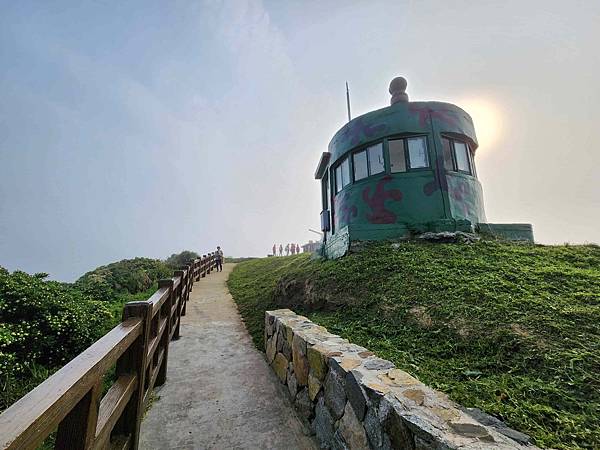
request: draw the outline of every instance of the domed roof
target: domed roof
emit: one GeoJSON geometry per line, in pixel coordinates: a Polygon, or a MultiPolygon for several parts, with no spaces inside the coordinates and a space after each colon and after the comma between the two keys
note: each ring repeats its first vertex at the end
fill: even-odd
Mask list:
{"type": "Polygon", "coordinates": [[[470,141],[474,152],[478,145],[472,119],[467,112],[455,105],[449,103],[432,101],[424,101],[410,102],[406,93],[406,80],[400,76],[390,82],[391,106],[366,113],[353,119],[338,130],[329,143],[330,161],[333,162],[352,149],[389,136],[405,134],[428,134],[433,132],[459,136],[466,138],[470,141]]]}

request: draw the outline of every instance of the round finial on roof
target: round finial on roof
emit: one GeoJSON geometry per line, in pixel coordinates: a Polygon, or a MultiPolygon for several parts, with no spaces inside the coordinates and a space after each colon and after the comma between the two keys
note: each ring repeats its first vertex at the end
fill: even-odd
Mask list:
{"type": "Polygon", "coordinates": [[[392,105],[398,102],[409,102],[408,96],[405,91],[406,91],[407,83],[406,79],[402,77],[395,77],[390,83],[389,87],[389,91],[392,96],[390,102],[391,106],[392,105]]]}

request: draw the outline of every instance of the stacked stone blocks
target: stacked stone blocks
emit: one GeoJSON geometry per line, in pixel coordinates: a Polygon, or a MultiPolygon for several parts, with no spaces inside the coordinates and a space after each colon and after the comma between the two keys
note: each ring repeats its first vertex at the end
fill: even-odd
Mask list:
{"type": "MultiPolygon", "coordinates": [[[[435,449],[439,450],[458,449],[465,450],[482,449],[535,449],[536,447],[517,442],[495,428],[481,423],[441,393],[429,388],[407,373],[398,369],[390,362],[377,357],[365,348],[351,343],[287,309],[265,312],[265,334],[266,358],[281,382],[286,385],[296,409],[314,433],[321,448],[338,449],[403,449],[416,450],[435,449]]],[[[519,437],[520,433],[509,430],[519,437]]]]}

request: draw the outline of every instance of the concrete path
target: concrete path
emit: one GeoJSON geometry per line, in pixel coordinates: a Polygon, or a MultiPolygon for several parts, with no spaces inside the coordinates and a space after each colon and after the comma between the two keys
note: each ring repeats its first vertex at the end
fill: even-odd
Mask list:
{"type": "Polygon", "coordinates": [[[142,423],[140,448],[161,450],[174,449],[316,449],[313,439],[305,435],[301,422],[294,411],[284,389],[267,364],[263,354],[254,347],[225,284],[234,264],[226,264],[222,273],[214,272],[195,284],[188,303],[186,316],[182,318],[181,339],[172,342],[169,348],[167,383],[156,391],[156,400],[142,423]]]}

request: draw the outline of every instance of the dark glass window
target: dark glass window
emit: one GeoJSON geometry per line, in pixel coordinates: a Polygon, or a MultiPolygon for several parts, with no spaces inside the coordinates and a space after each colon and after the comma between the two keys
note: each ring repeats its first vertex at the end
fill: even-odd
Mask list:
{"type": "Polygon", "coordinates": [[[335,168],[335,177],[336,193],[340,192],[343,188],[350,183],[350,175],[349,158],[347,157],[335,168]]]}
{"type": "Polygon", "coordinates": [[[342,181],[342,187],[344,187],[349,184],[350,184],[350,176],[349,159],[345,158],[343,162],[341,163],[342,181]]]}
{"type": "Polygon", "coordinates": [[[411,169],[421,168],[425,168],[429,167],[429,161],[427,149],[426,141],[425,137],[418,137],[414,138],[407,138],[409,160],[409,164],[411,169]]]}
{"type": "Polygon", "coordinates": [[[470,169],[469,158],[468,154],[469,150],[466,144],[458,141],[454,141],[454,145],[456,160],[456,167],[458,171],[462,172],[471,173],[470,169]]]}
{"type": "Polygon", "coordinates": [[[323,176],[322,183],[322,197],[323,195],[322,202],[323,210],[329,210],[329,201],[330,195],[329,178],[327,173],[323,176]]]}
{"type": "Polygon", "coordinates": [[[460,172],[475,175],[475,168],[474,166],[473,155],[468,144],[464,142],[448,138],[442,138],[444,163],[445,170],[460,172]]]}
{"type": "Polygon", "coordinates": [[[470,149],[470,145],[468,153],[469,155],[469,160],[471,169],[471,173],[475,178],[477,175],[476,170],[474,162],[474,155],[472,151],[470,149]]]}
{"type": "Polygon", "coordinates": [[[390,161],[391,172],[394,173],[402,172],[406,172],[406,160],[404,146],[404,139],[397,139],[388,141],[388,146],[390,161]]]}
{"type": "Polygon", "coordinates": [[[342,183],[342,176],[341,165],[340,165],[336,167],[335,172],[335,187],[336,193],[340,192],[343,186],[342,183]]]}
{"type": "Polygon", "coordinates": [[[442,138],[444,168],[451,171],[454,170],[454,164],[452,154],[452,145],[450,139],[442,138]]]}
{"type": "Polygon", "coordinates": [[[369,162],[369,175],[372,175],[384,172],[385,168],[383,152],[383,146],[382,142],[372,146],[367,149],[369,162]]]}
{"type": "Polygon", "coordinates": [[[368,151],[364,150],[353,155],[354,175],[354,180],[357,181],[367,177],[369,175],[368,170],[367,156],[367,152],[368,151]]]}

